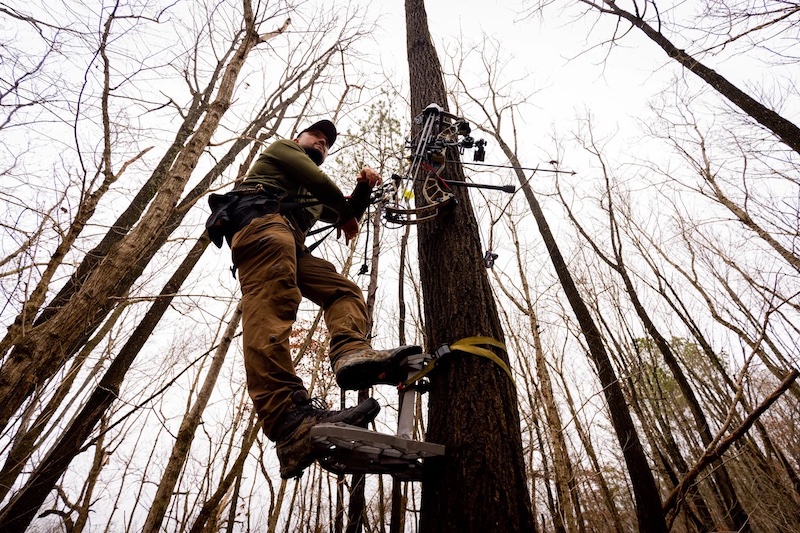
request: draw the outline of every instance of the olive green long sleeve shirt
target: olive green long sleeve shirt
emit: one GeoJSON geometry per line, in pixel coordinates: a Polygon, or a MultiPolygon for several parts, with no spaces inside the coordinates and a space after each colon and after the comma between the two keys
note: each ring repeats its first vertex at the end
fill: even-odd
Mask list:
{"type": "Polygon", "coordinates": [[[259,156],[247,174],[242,186],[252,186],[258,184],[286,191],[290,202],[309,203],[309,207],[292,209],[284,215],[300,230],[305,233],[319,220],[331,222],[342,222],[354,216],[360,217],[369,202],[370,188],[368,184],[359,183],[348,202],[339,188],[309,157],[297,143],[289,140],[280,140],[271,144],[259,156]]]}

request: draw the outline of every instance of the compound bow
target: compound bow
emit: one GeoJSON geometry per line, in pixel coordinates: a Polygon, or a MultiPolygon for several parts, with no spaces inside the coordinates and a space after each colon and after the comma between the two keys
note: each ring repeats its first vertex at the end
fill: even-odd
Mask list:
{"type": "Polygon", "coordinates": [[[409,148],[413,149],[409,168],[404,176],[392,175],[392,181],[383,186],[380,191],[380,201],[383,205],[385,221],[390,224],[409,225],[433,219],[443,213],[455,204],[455,198],[450,186],[479,186],[485,188],[494,188],[510,192],[514,191],[513,186],[486,186],[443,179],[441,175],[448,161],[446,154],[448,148],[457,147],[462,154],[464,149],[476,147],[475,161],[483,161],[485,140],[476,141],[469,135],[471,131],[468,121],[444,111],[438,104],[430,104],[414,121],[421,125],[418,136],[409,140],[409,148]],[[424,203],[415,207],[410,207],[414,196],[414,184],[423,181],[422,192],[424,203]]]}

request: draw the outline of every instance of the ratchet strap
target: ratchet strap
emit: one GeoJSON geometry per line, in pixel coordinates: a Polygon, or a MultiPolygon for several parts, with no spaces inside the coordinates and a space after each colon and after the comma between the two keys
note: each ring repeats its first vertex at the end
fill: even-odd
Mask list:
{"type": "Polygon", "coordinates": [[[486,358],[498,365],[509,377],[514,385],[513,375],[507,364],[496,354],[489,349],[482,346],[491,346],[502,350],[506,353],[506,347],[504,343],[490,337],[482,336],[474,336],[461,339],[449,345],[445,344],[439,347],[432,355],[432,359],[416,374],[404,382],[400,384],[398,388],[402,391],[410,387],[415,383],[420,380],[433,370],[438,360],[449,354],[458,352],[471,354],[486,358]]]}

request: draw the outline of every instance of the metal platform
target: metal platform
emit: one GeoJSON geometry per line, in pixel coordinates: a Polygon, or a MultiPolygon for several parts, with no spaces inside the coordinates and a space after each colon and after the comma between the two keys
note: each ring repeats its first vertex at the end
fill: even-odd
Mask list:
{"type": "Polygon", "coordinates": [[[318,461],[322,467],[329,471],[339,474],[389,474],[400,480],[412,481],[421,479],[423,458],[443,456],[446,448],[442,445],[414,440],[372,431],[354,426],[338,423],[336,424],[320,424],[311,428],[311,437],[315,447],[320,453],[318,461]]]}
{"type": "MultiPolygon", "coordinates": [[[[397,431],[396,435],[385,434],[354,426],[341,423],[315,425],[310,431],[312,442],[319,455],[317,460],[326,470],[339,474],[389,474],[400,480],[412,481],[421,479],[423,459],[444,455],[446,449],[443,445],[413,440],[414,412],[417,394],[422,393],[419,387],[400,387],[397,431]]],[[[412,380],[434,357],[421,351],[405,358],[399,365],[405,371],[408,380],[412,380]]]]}

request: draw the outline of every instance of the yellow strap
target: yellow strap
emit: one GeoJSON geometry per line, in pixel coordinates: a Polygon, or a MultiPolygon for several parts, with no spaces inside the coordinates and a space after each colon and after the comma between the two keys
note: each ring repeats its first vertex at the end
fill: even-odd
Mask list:
{"type": "Polygon", "coordinates": [[[487,344],[501,349],[505,352],[506,350],[507,352],[505,344],[493,338],[484,336],[474,336],[461,339],[450,345],[451,349],[455,346],[466,345],[487,344]]]}
{"type": "Polygon", "coordinates": [[[476,346],[477,344],[491,345],[506,351],[505,344],[490,337],[470,337],[459,340],[450,345],[451,350],[455,350],[469,353],[487,358],[494,362],[504,370],[515,386],[515,382],[511,370],[503,360],[490,350],[476,346]]]}
{"type": "Polygon", "coordinates": [[[436,364],[436,359],[432,359],[429,363],[413,376],[405,381],[400,386],[401,391],[407,388],[414,383],[420,380],[433,370],[436,364]]]}
{"type": "MultiPolygon", "coordinates": [[[[515,382],[512,373],[507,364],[494,353],[486,348],[482,348],[476,345],[488,345],[496,347],[506,351],[506,347],[504,343],[490,337],[480,336],[474,336],[461,339],[449,345],[450,351],[458,351],[468,353],[486,358],[494,362],[504,370],[515,386],[515,382]]],[[[421,379],[434,369],[437,359],[432,359],[429,363],[416,374],[404,382],[400,388],[403,389],[408,387],[421,379]]]]}

